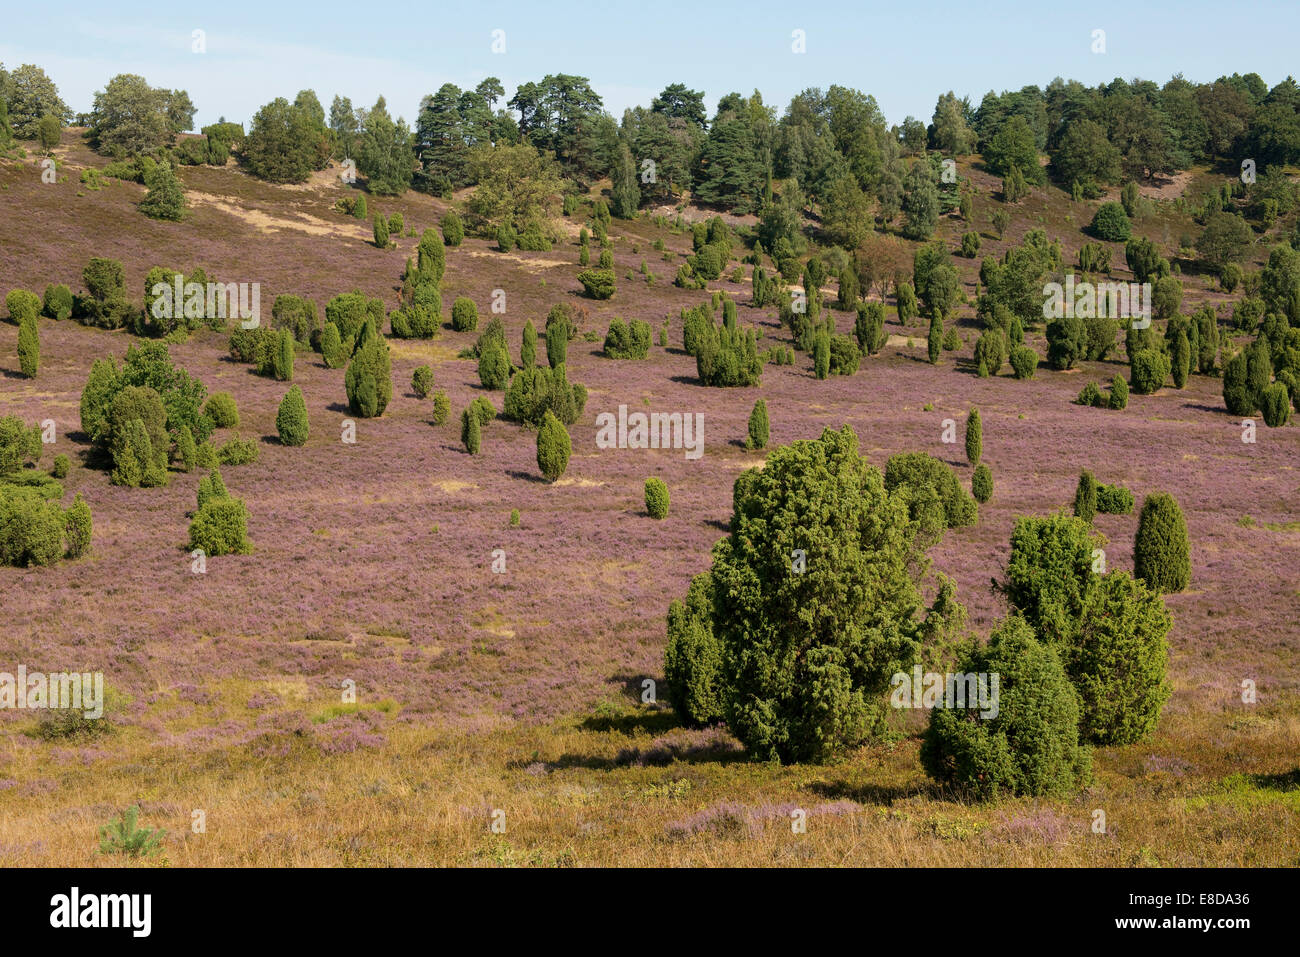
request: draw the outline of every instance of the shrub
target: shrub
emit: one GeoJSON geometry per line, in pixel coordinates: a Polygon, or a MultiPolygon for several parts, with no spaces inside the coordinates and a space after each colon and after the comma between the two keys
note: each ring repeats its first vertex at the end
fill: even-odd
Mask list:
{"type": "Polygon", "coordinates": [[[316,303],[309,298],[292,295],[278,295],[273,305],[271,327],[276,330],[287,329],[296,341],[306,346],[315,346],[320,340],[320,325],[316,303]]]}
{"type": "Polygon", "coordinates": [[[567,355],[567,344],[570,337],[568,333],[568,326],[563,322],[553,323],[548,316],[545,335],[548,364],[553,368],[565,363],[567,355]]]}
{"type": "Polygon", "coordinates": [[[1290,418],[1290,396],[1286,385],[1279,381],[1269,385],[1263,389],[1260,407],[1265,424],[1270,427],[1278,427],[1286,425],[1290,418]]]}
{"type": "Polygon", "coordinates": [[[450,402],[448,397],[444,391],[440,390],[433,395],[433,411],[432,420],[435,425],[441,425],[445,423],[449,417],[450,411],[450,402]]]}
{"type": "Polygon", "coordinates": [[[1104,542],[1083,519],[1059,513],[1046,517],[1024,517],[1017,519],[1011,536],[1011,550],[1004,580],[996,586],[1013,610],[1029,623],[1042,639],[1050,644],[1069,644],[1077,634],[1086,594],[1093,580],[1093,550],[1104,542]]]}
{"type": "Polygon", "coordinates": [[[387,223],[389,234],[401,237],[405,225],[403,215],[399,212],[394,212],[388,218],[387,223]]]}
{"type": "Polygon", "coordinates": [[[34,378],[39,371],[40,353],[39,336],[35,319],[29,319],[20,323],[17,339],[17,354],[21,373],[28,378],[34,378]]]}
{"type": "Polygon", "coordinates": [[[664,659],[664,674],[669,702],[685,724],[702,726],[723,718],[722,645],[713,632],[712,617],[713,606],[712,579],[707,572],[693,578],[684,601],[674,599],[669,608],[667,618],[667,640],[664,659]]]}
{"type": "Polygon", "coordinates": [[[19,471],[27,464],[39,461],[42,451],[41,430],[37,427],[27,427],[20,418],[13,416],[0,417],[0,476],[6,476],[19,471]]]}
{"type": "Polygon", "coordinates": [[[476,306],[473,300],[467,297],[457,297],[453,304],[452,313],[452,325],[454,330],[460,332],[468,332],[477,330],[479,317],[476,306]]]}
{"type": "Polygon", "coordinates": [[[1010,351],[1010,359],[1015,379],[1028,379],[1033,377],[1039,362],[1039,357],[1035,350],[1026,346],[1018,345],[1012,347],[1010,351]]]}
{"type": "Polygon", "coordinates": [[[1107,403],[1096,382],[1089,382],[1080,392],[1076,399],[1076,404],[1094,407],[1102,407],[1107,403]]]}
{"type": "Polygon", "coordinates": [[[499,252],[508,252],[514,249],[518,244],[518,235],[512,226],[508,224],[503,224],[498,229],[496,235],[497,245],[499,252]]]}
{"type": "Polygon", "coordinates": [[[337,327],[340,338],[350,349],[356,342],[367,319],[373,319],[378,330],[384,317],[384,306],[379,298],[370,299],[357,291],[337,295],[326,304],[325,317],[327,323],[332,323],[337,327]]]}
{"type": "Polygon", "coordinates": [[[1121,203],[1114,202],[1102,203],[1090,225],[1091,232],[1100,239],[1112,242],[1126,242],[1131,236],[1131,222],[1121,203]]]}
{"type": "Polygon", "coordinates": [[[21,289],[10,290],[6,298],[6,305],[11,322],[21,327],[25,322],[30,321],[34,322],[40,314],[42,307],[41,300],[34,293],[21,289]]]}
{"type": "Polygon", "coordinates": [[[755,403],[748,421],[748,435],[746,447],[752,450],[762,449],[766,447],[769,439],[769,421],[767,407],[764,399],[760,398],[755,403]]]}
{"type": "Polygon", "coordinates": [[[1080,736],[1098,745],[1122,745],[1139,741],[1151,735],[1172,689],[1166,677],[1168,652],[1166,637],[1173,623],[1162,597],[1125,572],[1116,570],[1102,577],[1087,596],[1079,638],[1063,650],[1065,669],[1081,698],[1080,736]]]}
{"type": "Polygon", "coordinates": [[[1110,410],[1122,410],[1127,407],[1129,392],[1127,383],[1121,375],[1116,374],[1112,380],[1108,403],[1110,410]]]}
{"type": "Polygon", "coordinates": [[[582,285],[586,294],[590,298],[600,300],[608,300],[612,298],[615,292],[615,275],[611,269],[587,269],[578,274],[577,279],[582,285]]]}
{"type": "Polygon", "coordinates": [[[431,228],[426,228],[422,233],[417,248],[417,275],[421,280],[437,285],[441,284],[445,272],[446,254],[442,238],[431,228]]]}
{"type": "Polygon", "coordinates": [[[66,454],[60,454],[55,456],[53,467],[51,473],[55,479],[62,479],[67,477],[70,465],[70,460],[66,454]]]}
{"type": "Polygon", "coordinates": [[[931,777],[978,800],[994,800],[1004,795],[1065,796],[1085,786],[1090,778],[1090,753],[1079,744],[1080,697],[1069,682],[1056,651],[1037,641],[1030,626],[1020,619],[1012,616],[992,635],[988,646],[972,648],[960,666],[961,672],[999,676],[998,712],[986,720],[975,709],[933,708],[919,754],[924,768],[931,777]]]}
{"type": "Polygon", "coordinates": [[[961,238],[961,256],[968,258],[974,258],[978,255],[981,243],[981,239],[978,232],[972,231],[963,234],[961,238]]]}
{"type": "Polygon", "coordinates": [[[374,217],[373,224],[373,237],[374,245],[380,249],[387,249],[389,245],[389,226],[386,218],[377,213],[374,217]]]}
{"type": "Polygon", "coordinates": [[[230,393],[222,391],[211,394],[204,408],[204,413],[216,428],[231,428],[238,427],[240,420],[236,403],[230,393]]]}
{"type": "Polygon", "coordinates": [[[1006,342],[1003,334],[1000,330],[994,329],[983,332],[976,343],[974,351],[974,360],[981,375],[998,376],[1005,360],[1006,342]]]}
{"type": "Polygon", "coordinates": [[[1084,321],[1076,316],[1064,316],[1047,324],[1046,334],[1048,342],[1048,360],[1053,369],[1068,370],[1079,360],[1086,356],[1088,345],[1088,331],[1084,321]]]}
{"type": "Polygon", "coordinates": [[[973,466],[978,465],[982,456],[982,424],[979,412],[977,408],[972,407],[968,415],[964,436],[966,457],[969,463],[973,466]]]}
{"type": "Polygon", "coordinates": [[[320,341],[322,358],[327,368],[335,369],[341,367],[348,359],[346,348],[341,339],[337,325],[332,322],[327,322],[324,326],[320,341]]]}
{"type": "Polygon", "coordinates": [[[210,442],[205,441],[198,444],[196,452],[196,466],[199,468],[212,469],[219,465],[216,450],[210,442]]]}
{"type": "Polygon", "coordinates": [[[859,349],[863,355],[878,353],[886,341],[886,336],[884,332],[885,310],[883,302],[857,303],[854,333],[859,349]]]}
{"type": "Polygon", "coordinates": [[[556,481],[566,471],[571,451],[571,440],[566,428],[548,409],[544,414],[537,438],[537,462],[542,475],[550,482],[556,481]]]}
{"type": "Polygon", "coordinates": [[[454,210],[448,210],[440,220],[440,225],[444,244],[453,247],[458,247],[463,242],[464,232],[462,221],[454,210]]]}
{"type": "Polygon", "coordinates": [[[148,386],[126,386],[113,397],[107,416],[102,438],[109,450],[115,467],[112,479],[114,484],[152,487],[166,484],[167,450],[171,444],[166,429],[167,416],[159,394],[148,386]]]}
{"type": "Polygon", "coordinates": [[[832,375],[851,375],[857,371],[860,359],[860,355],[858,347],[854,340],[844,334],[836,334],[825,340],[828,348],[828,372],[832,375]]]}
{"type": "Polygon", "coordinates": [[[180,462],[181,471],[189,473],[195,467],[197,460],[197,448],[191,430],[186,426],[182,426],[178,429],[176,438],[177,456],[180,462]]]}
{"type": "Polygon", "coordinates": [[[1160,593],[1180,592],[1188,586],[1190,567],[1188,533],[1183,514],[1175,499],[1167,493],[1155,493],[1145,499],[1141,510],[1134,548],[1134,574],[1160,593]]]}
{"type": "Polygon", "coordinates": [[[250,553],[252,549],[247,537],[248,512],[243,500],[226,496],[211,498],[198,509],[189,527],[189,549],[200,549],[208,556],[250,553]]]}
{"type": "Polygon", "coordinates": [[[1132,355],[1130,361],[1130,375],[1132,391],[1142,395],[1153,394],[1163,386],[1170,373],[1170,364],[1169,357],[1157,349],[1141,349],[1132,355]]]}
{"type": "Polygon", "coordinates": [[[1090,471],[1085,470],[1081,473],[1074,501],[1074,515],[1084,521],[1091,523],[1097,511],[1098,485],[1090,471]]]}
{"type": "Polygon", "coordinates": [[[666,484],[660,478],[652,477],[646,479],[644,486],[644,495],[647,513],[654,519],[662,519],[667,516],[669,509],[669,491],[666,484]]]}
{"type": "Polygon", "coordinates": [[[411,384],[412,390],[418,398],[423,399],[428,396],[433,386],[434,378],[432,368],[426,364],[417,367],[412,374],[411,384]]]}
{"type": "Polygon", "coordinates": [[[648,355],[651,343],[651,332],[649,324],[641,320],[634,319],[627,323],[615,316],[611,320],[604,343],[604,353],[607,357],[615,359],[645,359],[648,355]]]}
{"type": "Polygon", "coordinates": [[[937,314],[931,317],[929,331],[927,339],[927,353],[928,361],[932,364],[938,364],[941,355],[942,335],[942,322],[937,314]]]}
{"type": "Polygon", "coordinates": [[[477,370],[480,381],[483,387],[494,391],[504,389],[510,380],[510,364],[505,348],[494,341],[485,348],[479,358],[477,370]]]}
{"type": "Polygon", "coordinates": [[[897,494],[907,507],[912,520],[919,523],[923,532],[930,534],[940,533],[947,528],[962,527],[975,524],[978,515],[976,503],[962,488],[954,471],[942,461],[925,453],[899,453],[890,457],[886,465],[884,484],[886,490],[897,494]]]}
{"type": "Polygon", "coordinates": [[[480,358],[492,348],[498,348],[508,358],[508,353],[503,324],[499,317],[494,316],[477,339],[471,353],[473,357],[480,358]]]}
{"type": "Polygon", "coordinates": [[[1181,389],[1185,386],[1190,367],[1191,347],[1185,332],[1180,329],[1176,334],[1170,348],[1169,358],[1172,376],[1175,388],[1181,389]]]}
{"type": "Polygon", "coordinates": [[[1128,514],[1132,512],[1134,505],[1134,497],[1128,489],[1121,486],[1112,486],[1098,483],[1096,491],[1096,511],[1105,514],[1128,514]]]}
{"type": "MultiPolygon", "coordinates": [[[[763,364],[758,355],[754,330],[736,327],[716,326],[709,322],[696,346],[697,375],[704,385],[719,387],[743,387],[756,385],[760,383],[763,364]]],[[[829,365],[829,347],[827,343],[827,361],[829,365]]]]}
{"type": "Polygon", "coordinates": [[[479,417],[471,408],[467,407],[462,413],[461,440],[469,454],[474,455],[478,454],[481,446],[481,427],[479,417]]]}
{"type": "Polygon", "coordinates": [[[984,504],[990,500],[993,492],[993,475],[987,464],[982,463],[976,466],[972,476],[972,495],[977,503],[984,504]]]}
{"type": "Polygon", "coordinates": [[[301,389],[296,385],[291,388],[282,401],[277,412],[276,423],[277,432],[282,443],[287,446],[302,446],[307,440],[309,433],[308,413],[301,389]]]}
{"type": "Polygon", "coordinates": [[[585,389],[579,384],[569,385],[565,366],[561,364],[553,368],[540,368],[522,369],[514,377],[506,394],[502,414],[505,419],[535,426],[541,425],[547,411],[555,415],[563,424],[568,425],[576,421],[585,404],[585,389]]]}
{"type": "Polygon", "coordinates": [[[183,219],[187,203],[181,183],[169,165],[159,164],[153,172],[145,174],[145,184],[148,188],[147,193],[139,205],[140,211],[151,218],[172,221],[179,221],[183,219]]]}
{"type": "Polygon", "coordinates": [[[42,310],[43,314],[51,319],[62,320],[69,318],[72,312],[73,302],[72,293],[66,285],[58,284],[50,284],[45,288],[42,310]]]}
{"type": "Polygon", "coordinates": [[[252,439],[242,439],[238,434],[231,437],[216,450],[217,459],[220,464],[232,466],[238,466],[255,463],[259,456],[259,448],[257,442],[252,439]]]}
{"type": "Polygon", "coordinates": [[[66,556],[74,559],[82,556],[88,549],[92,538],[93,522],[91,511],[81,494],[78,492],[73,502],[64,515],[64,534],[66,541],[66,556]]]}
{"type": "Polygon", "coordinates": [[[31,489],[0,486],[0,566],[28,567],[53,565],[65,552],[64,538],[66,521],[64,513],[57,503],[44,500],[39,493],[31,489]]]}
{"type": "Polygon", "coordinates": [[[358,347],[347,368],[345,376],[345,387],[350,410],[355,415],[368,418],[382,415],[392,397],[391,366],[388,344],[375,333],[358,347]]]}
{"type": "Polygon", "coordinates": [[[856,434],[847,426],[839,432],[826,429],[818,441],[800,440],[772,451],[763,468],[745,471],[735,482],[730,535],[714,546],[711,574],[714,584],[713,631],[723,646],[722,684],[727,725],[757,759],[821,762],[881,730],[886,705],[881,698],[895,672],[911,665],[919,645],[921,604],[914,565],[914,531],[902,501],[887,493],[880,473],[859,454],[856,434]],[[801,572],[789,564],[796,548],[811,558],[801,572]]]}
{"type": "Polygon", "coordinates": [[[294,355],[294,340],[292,334],[286,329],[280,329],[276,341],[271,370],[274,378],[279,381],[291,381],[293,377],[294,355]]]}
{"type": "Polygon", "coordinates": [[[537,334],[536,329],[530,319],[526,319],[521,338],[521,368],[530,368],[536,366],[537,344],[537,334]]]}

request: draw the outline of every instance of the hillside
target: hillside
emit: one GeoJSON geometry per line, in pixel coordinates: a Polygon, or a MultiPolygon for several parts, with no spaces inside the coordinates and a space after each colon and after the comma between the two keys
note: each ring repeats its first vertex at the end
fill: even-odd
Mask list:
{"type": "MultiPolygon", "coordinates": [[[[78,403],[95,358],[125,355],[131,335],[40,318],[41,373],[25,379],[15,360],[18,327],[0,322],[0,414],[57,426],[40,464],[69,454],[66,500],[80,492],[95,515],[88,556],[41,569],[0,567],[0,660],[102,671],[117,700],[113,734],[84,741],[41,740],[23,711],[0,711],[0,859],[6,866],[95,865],[95,829],[129,803],[171,834],[164,851],[171,865],[510,864],[1295,865],[1300,672],[1294,618],[1300,550],[1300,432],[1260,427],[1253,445],[1225,409],[1220,378],[1197,375],[1112,411],[1073,403],[1085,383],[1129,374],[1122,350],[1064,373],[1042,366],[1031,380],[975,375],[979,265],[1042,227],[1072,267],[1099,201],[1073,201],[1057,187],[1034,187],[1000,240],[988,222],[999,184],[973,155],[957,162],[974,195],[973,224],[945,215],[934,237],[956,251],[964,232],[982,232],[979,258],[954,257],[968,301],[955,311],[962,346],[929,364],[924,320],[901,326],[890,295],[886,346],[851,375],[817,380],[810,356],[764,367],[759,388],[706,388],[682,345],[682,312],[721,290],[766,347],[793,344],[774,307],[751,308],[751,282],[711,281],[706,292],[676,288],[672,276],[692,251],[692,233],[644,217],[611,223],[617,295],[605,303],[583,297],[576,235],[584,214],[563,220],[568,239],[547,252],[503,252],[476,236],[447,251],[442,318],[461,295],[476,302],[483,331],[497,289],[505,292],[504,332],[513,360],[527,319],[540,330],[552,305],[569,302],[583,318],[568,351],[568,379],[588,387],[566,475],[552,485],[538,475],[535,431],[498,419],[484,426],[481,454],[465,454],[458,413],[484,391],[474,360],[459,357],[479,335],[443,326],[434,340],[391,339],[393,401],[378,419],[350,415],[343,374],[307,349],[296,354],[293,382],[305,395],[312,435],[301,449],[281,445],[274,420],[287,386],[229,358],[228,331],[203,330],[169,348],[178,366],[238,402],[240,435],[258,442],[258,462],[222,469],[227,486],[248,504],[251,554],[215,557],[196,575],[185,543],[200,472],[173,475],[165,488],[118,488],[90,458],[78,403]],[[1151,741],[1097,751],[1095,785],[1076,797],[967,805],[933,785],[916,761],[922,719],[907,714],[893,743],[867,745],[841,764],[779,767],[750,763],[725,729],[685,729],[665,703],[642,704],[642,680],[662,682],[666,609],[702,570],[731,519],[733,483],[765,455],[745,449],[746,422],[757,397],[767,401],[774,447],[850,424],[873,466],[900,452],[925,451],[951,465],[967,488],[972,474],[960,444],[943,443],[944,422],[978,407],[996,490],[972,527],[950,529],[930,554],[933,571],[953,578],[973,631],[985,636],[1007,609],[988,583],[1003,574],[1015,518],[1069,508],[1082,469],[1134,493],[1172,492],[1182,506],[1193,546],[1190,588],[1169,596],[1172,697],[1151,741]],[[680,450],[599,450],[595,417],[620,407],[704,415],[704,455],[692,460],[680,450]],[[647,360],[609,360],[601,348],[612,317],[646,320],[656,337],[647,360]],[[450,400],[453,418],[438,426],[409,383],[423,363],[450,400]],[[672,510],[662,522],[646,514],[642,483],[652,475],[667,482],[672,510]],[[794,807],[809,811],[808,834],[793,840],[787,822],[794,807]],[[1104,836],[1089,831],[1097,807],[1113,822],[1104,836]],[[194,808],[207,809],[207,833],[189,831],[194,808]],[[507,833],[489,832],[493,809],[507,811],[507,833]],[[1241,704],[1244,679],[1256,682],[1259,704],[1241,704]],[[344,682],[356,682],[357,707],[339,703],[344,682]],[[356,420],[356,444],[340,441],[345,420],[356,420]],[[495,549],[505,550],[506,573],[493,572],[495,549]]],[[[60,182],[43,184],[35,156],[0,163],[0,289],[82,288],[81,271],[92,256],[120,259],[137,302],[150,267],[202,268],[223,282],[259,282],[264,317],[278,294],[308,296],[318,305],[354,288],[396,309],[405,261],[450,203],[419,193],[369,198],[371,215],[401,213],[407,229],[387,251],[374,248],[370,226],[334,209],[348,190],[329,169],[304,186],[271,186],[230,165],[180,168],[191,211],[179,224],[141,216],[142,186],[108,179],[98,192],[79,183],[80,170],[107,164],[70,128],[58,148],[60,182]]],[[[1134,226],[1176,261],[1193,219],[1173,202],[1228,180],[1223,171],[1196,167],[1134,226]]],[[[1132,569],[1136,513],[1097,516],[1109,566],[1132,569]]],[[[1210,302],[1225,322],[1234,300],[1185,261],[1183,314],[1210,302]]],[[[1114,279],[1129,282],[1122,243],[1110,243],[1114,279]]],[[[905,272],[919,244],[895,237],[905,272]]],[[[839,332],[853,334],[853,312],[832,310],[839,332]]],[[[1047,355],[1041,324],[1026,342],[1047,355]]],[[[1246,268],[1267,261],[1261,241],[1246,268]]],[[[688,205],[686,222],[714,214],[688,205]]]]}

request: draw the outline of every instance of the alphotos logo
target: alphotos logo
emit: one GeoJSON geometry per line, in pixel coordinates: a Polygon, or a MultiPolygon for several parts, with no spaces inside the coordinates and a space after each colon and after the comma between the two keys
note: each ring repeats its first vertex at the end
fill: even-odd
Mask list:
{"type": "Polygon", "coordinates": [[[0,671],[0,709],[18,709],[83,710],[84,717],[91,720],[103,717],[103,673],[56,673],[28,672],[25,665],[19,665],[16,675],[0,671]]]}
{"type": "Polygon", "coordinates": [[[50,926],[55,928],[130,928],[136,938],[149,937],[151,930],[151,894],[96,894],[81,895],[78,887],[73,886],[68,894],[55,894],[50,901],[51,907],[50,926]]]}
{"type": "Polygon", "coordinates": [[[154,299],[149,309],[155,319],[186,319],[239,318],[243,329],[257,328],[260,324],[260,283],[185,283],[183,275],[176,273],[172,284],[158,282],[150,289],[154,299]]]}
{"type": "Polygon", "coordinates": [[[1059,319],[1065,317],[1094,318],[1131,318],[1133,329],[1145,329],[1151,325],[1151,298],[1152,288],[1150,283],[1107,283],[1075,282],[1074,274],[1066,274],[1064,285],[1053,281],[1043,286],[1044,301],[1043,312],[1044,319],[1059,319]]]}
{"type": "Polygon", "coordinates": [[[700,459],[703,452],[703,413],[658,413],[628,412],[626,404],[620,404],[617,415],[611,412],[602,412],[596,416],[596,444],[599,449],[619,448],[624,449],[684,449],[686,460],[700,459]]]}
{"type": "Polygon", "coordinates": [[[935,707],[977,709],[982,719],[996,718],[999,712],[999,674],[971,673],[923,673],[920,665],[915,665],[912,674],[897,672],[891,677],[891,705],[896,709],[911,708],[931,709],[935,707]]]}

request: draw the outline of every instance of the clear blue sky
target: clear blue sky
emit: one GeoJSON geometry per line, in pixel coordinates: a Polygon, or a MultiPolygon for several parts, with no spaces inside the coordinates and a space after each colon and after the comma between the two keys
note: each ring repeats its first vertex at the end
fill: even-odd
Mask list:
{"type": "Polygon", "coordinates": [[[469,88],[488,75],[500,77],[509,98],[518,84],[560,71],[587,76],[615,118],[676,81],[704,91],[710,111],[725,92],[758,90],[781,110],[800,89],[837,83],[872,93],[892,124],[911,114],[929,122],[937,96],[950,88],[977,103],[986,91],[1045,85],[1056,75],[1094,84],[1117,77],[1165,80],[1178,71],[1195,81],[1235,72],[1258,72],[1271,87],[1295,70],[1300,7],[1296,0],[1094,1],[1065,8],[1052,2],[893,0],[889,2],[655,2],[487,2],[475,4],[383,2],[289,4],[227,0],[173,13],[165,0],[6,3],[0,57],[8,69],[32,61],[47,70],[74,111],[89,111],[95,91],[117,72],[142,73],[153,85],[187,89],[198,109],[196,126],[225,117],[244,122],[268,100],[313,87],[326,108],[337,92],[366,107],[382,92],[392,112],[414,122],[420,98],[448,81],[469,88]],[[192,30],[205,30],[207,53],[191,53],[192,30]],[[793,54],[791,33],[805,30],[807,53],[793,54]],[[1106,30],[1106,53],[1091,52],[1094,29],[1106,30]],[[492,53],[492,31],[505,31],[505,53],[492,53]]]}

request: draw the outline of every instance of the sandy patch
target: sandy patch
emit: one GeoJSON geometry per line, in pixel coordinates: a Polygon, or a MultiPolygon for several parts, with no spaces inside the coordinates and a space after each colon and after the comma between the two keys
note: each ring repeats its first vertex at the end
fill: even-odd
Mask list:
{"type": "Polygon", "coordinates": [[[438,489],[446,494],[456,494],[460,492],[472,489],[479,487],[473,483],[457,480],[445,480],[433,483],[433,487],[438,489]]]}
{"type": "Polygon", "coordinates": [[[577,266],[576,261],[572,263],[564,260],[541,259],[527,258],[516,253],[507,253],[491,250],[462,249],[461,255],[466,255],[476,258],[490,258],[510,260],[530,272],[536,273],[548,269],[566,266],[577,266]]]}
{"type": "Polygon", "coordinates": [[[327,236],[360,239],[364,241],[372,237],[371,230],[361,226],[331,222],[305,213],[294,213],[292,217],[274,216],[257,209],[252,209],[206,193],[190,191],[187,196],[191,204],[212,207],[241,221],[266,234],[284,230],[294,230],[315,236],[327,236]]]}

